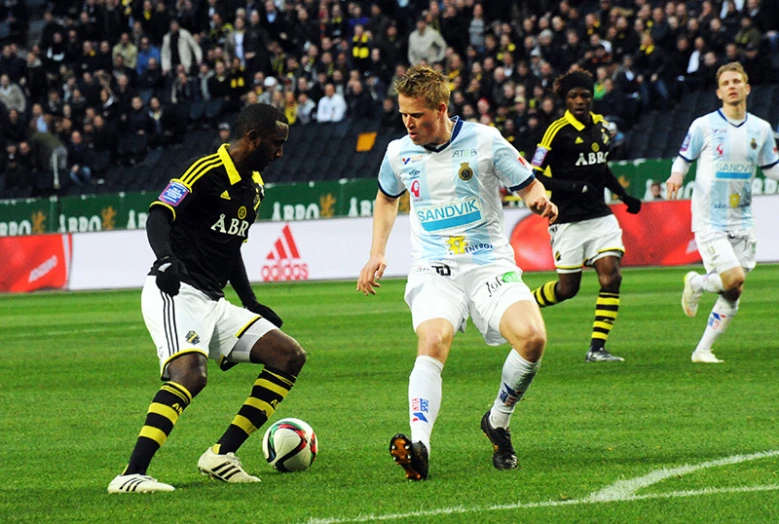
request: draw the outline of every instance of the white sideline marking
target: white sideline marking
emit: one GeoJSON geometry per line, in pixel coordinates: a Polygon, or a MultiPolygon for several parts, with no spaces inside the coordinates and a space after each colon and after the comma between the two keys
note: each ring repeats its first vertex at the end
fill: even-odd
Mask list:
{"type": "Polygon", "coordinates": [[[779,490],[779,484],[743,487],[709,488],[698,490],[679,491],[638,495],[635,492],[671,477],[685,475],[702,469],[733,464],[770,457],[779,456],[779,449],[746,455],[737,455],[693,465],[685,465],[670,469],[663,468],[633,479],[621,480],[602,490],[595,492],[584,498],[567,500],[553,500],[531,503],[516,503],[485,506],[462,506],[380,515],[360,515],[356,517],[310,518],[305,524],[337,524],[397,520],[412,518],[456,514],[475,513],[572,505],[603,503],[665,498],[675,498],[726,493],[747,493],[779,490]]]}

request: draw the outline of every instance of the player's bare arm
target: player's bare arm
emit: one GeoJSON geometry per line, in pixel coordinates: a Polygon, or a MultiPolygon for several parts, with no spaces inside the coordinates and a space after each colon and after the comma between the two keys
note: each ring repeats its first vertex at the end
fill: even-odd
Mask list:
{"type": "Polygon", "coordinates": [[[516,192],[523,200],[528,208],[534,213],[549,219],[550,225],[556,221],[558,214],[557,206],[549,200],[546,194],[546,190],[543,184],[539,180],[534,180],[529,185],[516,192]]]}
{"type": "Polygon", "coordinates": [[[378,191],[374,207],[373,229],[371,249],[369,259],[361,271],[357,284],[357,291],[361,291],[365,295],[376,294],[375,288],[380,287],[379,281],[382,277],[387,265],[385,256],[387,243],[398,212],[399,199],[388,196],[381,191],[378,191]]]}

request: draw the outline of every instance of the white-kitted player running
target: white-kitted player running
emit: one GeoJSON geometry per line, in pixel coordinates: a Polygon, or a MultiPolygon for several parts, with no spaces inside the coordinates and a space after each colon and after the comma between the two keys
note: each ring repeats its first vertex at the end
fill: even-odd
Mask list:
{"type": "Polygon", "coordinates": [[[441,373],[456,330],[463,330],[469,315],[489,346],[509,342],[513,346],[505,362],[497,398],[481,420],[481,427],[493,445],[493,465],[500,470],[518,467],[509,431],[510,416],[537,373],[546,341],[545,325],[529,288],[524,284],[511,247],[503,231],[503,213],[499,191],[502,185],[519,194],[531,210],[554,223],[558,208],[547,198],[543,184],[536,180],[528,162],[493,128],[448,117],[449,79],[427,67],[414,66],[394,83],[399,95],[399,107],[408,135],[389,144],[381,167],[373,221],[373,236],[369,260],[360,273],[357,290],[373,295],[386,267],[385,249],[398,211],[399,196],[409,191],[412,240],[412,265],[405,292],[418,340],[417,357],[409,379],[408,401],[411,436],[400,433],[391,438],[390,453],[411,480],[427,479],[431,433],[441,405],[442,391],[441,373]]]}
{"type": "Polygon", "coordinates": [[[712,353],[712,345],[727,328],[737,311],[747,272],[755,268],[756,233],[752,208],[752,182],[758,165],[767,177],[779,179],[779,156],[770,124],[746,111],[746,100],[750,90],[747,74],[739,63],[735,62],[721,66],[717,73],[717,97],[722,100],[722,108],[696,119],[687,133],[667,183],[667,191],[670,199],[676,197],[692,162],[698,161],[692,197],[692,229],[707,274],[690,272],[685,275],[682,305],[686,316],[696,316],[699,300],[704,291],[720,294],[710,314],[705,331],[692,356],[692,362],[707,363],[723,362],[712,353]]]}

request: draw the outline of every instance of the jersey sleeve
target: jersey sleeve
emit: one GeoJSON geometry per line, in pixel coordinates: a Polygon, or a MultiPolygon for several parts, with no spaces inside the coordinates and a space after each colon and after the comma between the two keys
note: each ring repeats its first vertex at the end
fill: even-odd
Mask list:
{"type": "Polygon", "coordinates": [[[504,138],[496,131],[496,135],[493,143],[493,164],[498,177],[505,186],[512,192],[519,190],[527,186],[535,179],[531,166],[519,152],[504,138]]]}
{"type": "Polygon", "coordinates": [[[779,154],[773,134],[769,126],[767,130],[767,135],[762,148],[761,149],[758,154],[757,163],[760,168],[763,169],[769,168],[775,165],[779,164],[779,154]]]}
{"type": "Polygon", "coordinates": [[[690,127],[684,139],[679,151],[679,156],[689,163],[693,162],[695,160],[700,156],[703,146],[704,141],[703,130],[699,120],[695,120],[690,127]]]}
{"type": "Polygon", "coordinates": [[[381,165],[378,178],[379,188],[386,196],[393,198],[397,198],[405,192],[405,188],[400,179],[395,173],[390,162],[390,151],[388,147],[381,165]]]}
{"type": "Polygon", "coordinates": [[[156,206],[161,206],[168,209],[171,213],[174,221],[178,214],[188,207],[193,199],[193,194],[198,191],[204,191],[202,188],[209,177],[203,176],[208,171],[210,167],[214,167],[215,160],[211,160],[214,156],[208,156],[200,159],[194,162],[181,177],[171,179],[168,184],[159,195],[150,205],[150,209],[156,206]]]}

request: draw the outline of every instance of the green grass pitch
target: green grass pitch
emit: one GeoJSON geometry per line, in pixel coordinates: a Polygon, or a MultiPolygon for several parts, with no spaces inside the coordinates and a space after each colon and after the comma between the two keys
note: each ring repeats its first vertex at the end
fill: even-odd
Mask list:
{"type": "MultiPolygon", "coordinates": [[[[697,319],[684,317],[679,302],[685,268],[624,270],[621,313],[607,347],[627,360],[622,363],[584,363],[598,286],[593,271],[586,271],[579,297],[544,311],[549,342],[540,373],[511,422],[521,470],[496,472],[491,463],[491,448],[479,428],[479,420],[495,396],[507,347],[487,348],[473,326],[456,337],[444,374],[444,399],[433,437],[430,481],[409,484],[386,452],[390,435],[408,429],[407,380],[414,360],[416,343],[403,297],[404,281],[386,280],[376,297],[363,297],[352,282],[257,285],[257,295],[285,318],[285,329],[308,350],[309,359],[295,387],[272,419],[292,416],[308,421],[318,433],[321,453],[308,472],[279,474],[264,462],[261,450],[262,429],[238,451],[247,470],[263,478],[261,485],[225,485],[199,475],[196,459],[222,433],[249,392],[260,367],[242,365],[223,373],[210,362],[210,384],[186,411],[148,473],[177,487],[177,492],[145,495],[107,495],[107,483],[123,469],[150,401],[159,386],[157,357],[140,315],[140,291],[36,294],[0,297],[0,522],[382,522],[776,522],[779,517],[779,469],[777,297],[779,265],[760,265],[749,277],[738,316],[715,348],[724,365],[694,365],[689,357],[703,330],[714,296],[704,296],[697,319]]],[[[553,277],[538,273],[523,276],[532,289],[553,277]]]]}

